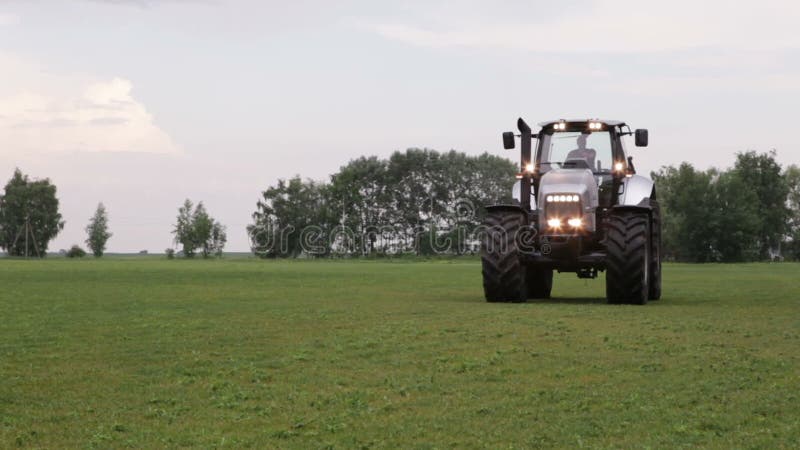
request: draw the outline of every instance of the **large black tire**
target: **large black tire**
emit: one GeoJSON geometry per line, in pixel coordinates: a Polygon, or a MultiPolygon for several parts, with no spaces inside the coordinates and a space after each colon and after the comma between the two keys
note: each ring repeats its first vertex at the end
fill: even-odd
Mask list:
{"type": "Polygon", "coordinates": [[[646,304],[649,296],[650,260],[650,217],[646,212],[634,211],[616,211],[608,218],[607,227],[606,295],[609,303],[621,303],[646,304]]]}
{"type": "Polygon", "coordinates": [[[484,222],[485,230],[482,242],[481,253],[483,281],[485,297],[488,302],[524,302],[527,298],[526,276],[525,269],[520,260],[517,241],[518,232],[525,224],[524,216],[519,212],[502,210],[489,212],[484,222]]]}
{"type": "Polygon", "coordinates": [[[551,293],[553,280],[553,269],[538,269],[530,267],[527,270],[527,277],[526,281],[528,290],[528,299],[548,299],[551,297],[551,293]]]}
{"type": "Polygon", "coordinates": [[[662,257],[661,252],[661,221],[660,208],[656,200],[651,200],[652,211],[651,234],[651,257],[648,299],[653,301],[661,299],[661,286],[662,270],[661,261],[662,257]]]}

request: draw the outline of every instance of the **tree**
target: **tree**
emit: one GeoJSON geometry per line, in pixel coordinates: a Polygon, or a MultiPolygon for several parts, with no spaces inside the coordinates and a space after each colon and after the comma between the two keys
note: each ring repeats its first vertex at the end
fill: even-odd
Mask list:
{"type": "Polygon", "coordinates": [[[194,234],[193,220],[192,216],[193,204],[190,199],[186,199],[183,205],[179,209],[176,223],[173,230],[175,244],[181,246],[184,256],[191,259],[195,254],[197,246],[194,234]]]}
{"type": "Polygon", "coordinates": [[[749,183],[736,171],[729,171],[721,174],[712,187],[712,201],[707,216],[711,222],[711,228],[714,232],[712,242],[712,247],[715,253],[715,259],[725,262],[753,261],[759,258],[760,243],[758,239],[758,234],[761,223],[758,210],[758,199],[756,193],[748,189],[749,183]]]}
{"type": "Polygon", "coordinates": [[[222,256],[224,247],[227,241],[226,228],[218,222],[214,221],[209,238],[206,241],[204,248],[204,255],[212,255],[218,257],[222,256]]]}
{"type": "Polygon", "coordinates": [[[52,185],[49,179],[37,180],[31,180],[17,168],[13,176],[5,186],[4,195],[0,196],[0,244],[11,256],[22,256],[35,255],[39,257],[45,257],[49,242],[64,228],[64,222],[59,211],[59,202],[56,196],[56,186],[52,185]]]}
{"type": "Polygon", "coordinates": [[[88,236],[85,242],[90,249],[95,257],[102,257],[106,248],[106,244],[108,240],[113,235],[108,230],[108,217],[106,209],[102,202],[98,204],[94,214],[86,228],[86,231],[88,236]]]}
{"type": "Polygon", "coordinates": [[[657,193],[662,210],[662,252],[667,257],[681,261],[704,262],[715,260],[713,253],[716,229],[712,214],[714,199],[712,181],[719,175],[715,170],[705,171],[697,171],[691,164],[684,162],[678,167],[665,167],[651,175],[657,186],[657,193]]]}
{"type": "Polygon", "coordinates": [[[745,181],[745,190],[754,192],[757,199],[756,204],[759,221],[755,237],[759,246],[759,255],[761,259],[769,258],[770,252],[778,248],[788,230],[790,212],[786,205],[789,188],[787,181],[782,175],[781,167],[775,159],[776,153],[774,150],[768,153],[757,154],[754,150],[737,154],[737,159],[733,171],[737,172],[740,178],[745,181]]]}
{"type": "Polygon", "coordinates": [[[258,201],[256,210],[252,215],[254,223],[247,227],[253,252],[259,257],[295,257],[310,249],[316,255],[327,254],[328,245],[317,236],[303,235],[309,231],[328,232],[334,227],[336,222],[329,208],[330,191],[328,186],[309,180],[303,181],[298,175],[289,180],[278,180],[277,185],[262,192],[262,199],[258,201]]]}
{"type": "Polygon", "coordinates": [[[367,158],[361,157],[340,168],[338,173],[331,176],[331,183],[328,192],[330,199],[328,203],[333,212],[341,212],[338,223],[354,231],[355,242],[351,243],[361,254],[370,254],[376,251],[376,244],[381,227],[390,225],[386,218],[389,210],[387,206],[386,162],[374,157],[367,158]]]}
{"type": "Polygon", "coordinates": [[[201,201],[194,208],[191,200],[187,199],[179,209],[176,223],[173,230],[174,242],[181,246],[185,257],[190,258],[194,257],[199,248],[202,255],[205,259],[211,256],[221,257],[227,239],[225,227],[210,216],[201,201]]]}
{"type": "Polygon", "coordinates": [[[787,202],[790,213],[788,224],[788,239],[786,247],[787,256],[794,260],[800,260],[800,167],[791,164],[784,173],[784,177],[789,191],[787,202]]]}

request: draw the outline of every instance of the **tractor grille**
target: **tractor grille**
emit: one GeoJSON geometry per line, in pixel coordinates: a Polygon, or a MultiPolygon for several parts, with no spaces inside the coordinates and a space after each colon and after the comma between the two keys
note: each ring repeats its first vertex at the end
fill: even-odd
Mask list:
{"type": "Polygon", "coordinates": [[[545,205],[545,215],[547,219],[554,218],[566,219],[571,218],[579,218],[583,216],[580,202],[568,203],[563,203],[549,203],[545,205]]]}

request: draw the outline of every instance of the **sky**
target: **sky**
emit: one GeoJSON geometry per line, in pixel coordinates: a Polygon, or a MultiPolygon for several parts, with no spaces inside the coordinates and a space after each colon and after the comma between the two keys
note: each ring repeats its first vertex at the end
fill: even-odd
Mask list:
{"type": "Polygon", "coordinates": [[[777,151],[781,164],[800,164],[797,124],[800,119],[800,2],[788,1],[731,2],[722,0],[653,2],[627,0],[531,1],[426,1],[116,0],[0,0],[0,181],[10,179],[16,166],[34,178],[49,178],[56,184],[66,227],[50,245],[51,251],[83,243],[86,224],[100,201],[107,205],[113,236],[107,245],[110,252],[161,251],[172,245],[171,227],[182,200],[203,201],[212,215],[228,227],[228,251],[248,251],[246,228],[261,192],[281,178],[297,175],[323,181],[349,160],[364,155],[386,156],[412,146],[518,158],[516,154],[502,149],[501,131],[513,130],[518,116],[532,123],[558,118],[591,117],[625,120],[631,127],[650,129],[650,147],[631,151],[640,174],[686,161],[700,168],[731,166],[738,151],[777,151]]]}

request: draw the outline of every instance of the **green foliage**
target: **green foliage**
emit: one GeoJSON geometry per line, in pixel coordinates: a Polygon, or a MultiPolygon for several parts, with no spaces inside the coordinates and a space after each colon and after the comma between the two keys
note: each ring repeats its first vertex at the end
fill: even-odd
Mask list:
{"type": "Polygon", "coordinates": [[[12,256],[45,256],[49,243],[64,228],[64,222],[59,211],[59,202],[56,196],[56,186],[52,185],[49,179],[37,180],[31,180],[17,168],[13,176],[5,186],[4,195],[0,196],[0,245],[12,256]]]}
{"type": "Polygon", "coordinates": [[[325,200],[328,196],[329,187],[311,180],[303,181],[298,175],[288,181],[279,180],[276,186],[269,188],[262,193],[262,198],[257,204],[257,209],[252,216],[254,223],[247,227],[255,254],[262,257],[277,257],[298,256],[301,252],[301,240],[300,231],[311,226],[331,226],[330,211],[325,200]]]}
{"type": "Polygon", "coordinates": [[[603,280],[579,280],[572,274],[555,274],[553,300],[517,305],[484,303],[478,261],[397,262],[227,260],[213,264],[208,261],[119,260],[112,257],[75,263],[55,258],[44,261],[3,261],[0,296],[2,357],[0,368],[0,448],[241,448],[264,449],[376,448],[425,449],[522,448],[779,449],[800,448],[800,411],[797,390],[800,356],[798,264],[667,264],[664,268],[664,299],[643,307],[604,304],[603,280]]]}
{"type": "Polygon", "coordinates": [[[86,228],[86,231],[88,236],[85,242],[92,252],[95,257],[102,257],[104,253],[108,239],[114,235],[108,231],[108,217],[106,209],[103,203],[99,203],[94,214],[86,228]]]}
{"type": "Polygon", "coordinates": [[[173,248],[169,248],[165,249],[165,254],[167,259],[174,259],[175,255],[175,252],[173,248]]]}
{"type": "Polygon", "coordinates": [[[332,252],[351,255],[399,254],[409,252],[428,255],[444,250],[434,241],[450,239],[453,244],[446,251],[458,254],[466,249],[465,234],[477,227],[484,215],[483,206],[500,201],[511,201],[511,187],[514,183],[515,165],[506,159],[485,154],[475,157],[454,151],[442,153],[427,149],[409,149],[404,152],[396,152],[387,160],[371,157],[362,157],[351,161],[330,177],[330,183],[318,183],[296,177],[265,190],[253,216],[254,223],[247,227],[254,253],[263,257],[299,256],[302,252],[304,243],[319,249],[315,255],[326,255],[332,252]],[[304,229],[308,234],[300,235],[304,229]],[[316,239],[321,236],[329,239],[316,239]]]}
{"type": "Polygon", "coordinates": [[[218,222],[209,215],[202,202],[200,201],[195,208],[191,200],[186,199],[184,203],[179,209],[175,225],[173,229],[174,242],[182,247],[183,255],[188,258],[193,258],[199,249],[204,259],[212,256],[221,257],[227,239],[225,227],[218,222]]]}
{"type": "Polygon", "coordinates": [[[789,191],[787,203],[790,214],[788,226],[788,239],[785,244],[785,250],[788,257],[796,261],[800,260],[800,166],[792,165],[785,170],[784,177],[789,191]]]}
{"type": "Polygon", "coordinates": [[[81,248],[81,247],[77,245],[73,245],[64,255],[68,258],[82,258],[86,255],[86,251],[81,248]]]}
{"type": "Polygon", "coordinates": [[[758,223],[757,240],[759,247],[759,256],[763,259],[769,258],[771,250],[778,249],[788,230],[788,223],[791,213],[786,204],[789,193],[789,188],[786,178],[782,176],[781,166],[775,159],[776,155],[775,151],[759,154],[753,151],[737,154],[737,159],[733,171],[738,174],[741,179],[746,181],[746,190],[754,192],[757,198],[756,208],[759,219],[758,223]]]}
{"type": "Polygon", "coordinates": [[[179,207],[177,219],[173,231],[175,244],[182,247],[182,251],[185,257],[190,258],[194,257],[198,243],[194,231],[192,212],[193,210],[193,204],[190,199],[186,199],[183,205],[179,207]]]}
{"type": "Polygon", "coordinates": [[[679,261],[702,262],[720,261],[725,262],[764,260],[769,258],[771,250],[777,250],[791,229],[791,217],[798,211],[796,202],[792,207],[790,191],[793,176],[800,178],[793,170],[783,174],[773,152],[762,154],[748,152],[738,154],[735,167],[722,173],[715,169],[699,172],[691,164],[683,162],[679,167],[668,166],[651,175],[656,182],[659,200],[663,208],[663,251],[666,256],[679,261]]]}

